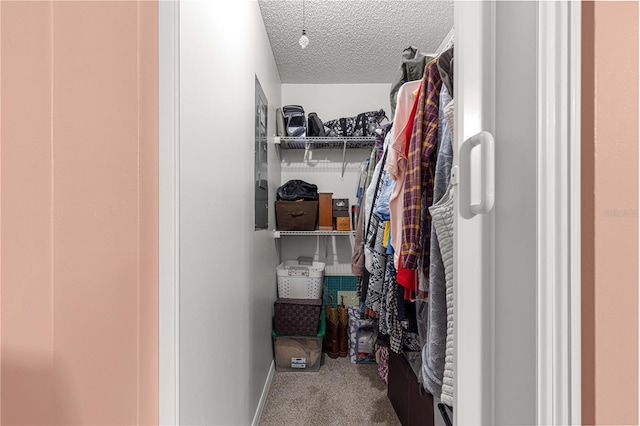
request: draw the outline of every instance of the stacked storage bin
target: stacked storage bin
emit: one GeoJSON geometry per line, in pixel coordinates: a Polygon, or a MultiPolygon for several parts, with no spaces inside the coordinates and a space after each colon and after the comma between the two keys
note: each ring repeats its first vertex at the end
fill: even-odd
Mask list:
{"type": "Polygon", "coordinates": [[[277,267],[278,298],[274,304],[274,327],[272,331],[275,365],[277,371],[318,371],[321,363],[323,337],[325,333],[325,320],[322,314],[322,290],[325,264],[306,258],[300,258],[296,261],[286,261],[277,267]]]}

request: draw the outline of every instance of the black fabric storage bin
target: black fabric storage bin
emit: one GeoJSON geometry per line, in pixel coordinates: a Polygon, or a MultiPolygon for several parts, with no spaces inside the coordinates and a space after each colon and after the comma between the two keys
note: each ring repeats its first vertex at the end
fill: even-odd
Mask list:
{"type": "Polygon", "coordinates": [[[315,336],[318,334],[318,329],[322,304],[322,299],[292,299],[278,298],[274,304],[274,329],[276,334],[281,335],[292,335],[315,336]]]}
{"type": "Polygon", "coordinates": [[[277,229],[283,231],[312,231],[316,229],[316,221],[318,210],[318,201],[284,201],[280,200],[275,202],[277,225],[277,229]]]}
{"type": "Polygon", "coordinates": [[[422,389],[413,370],[403,354],[398,354],[389,349],[389,362],[387,394],[400,421],[403,426],[433,426],[435,423],[433,401],[433,395],[422,389]]]}

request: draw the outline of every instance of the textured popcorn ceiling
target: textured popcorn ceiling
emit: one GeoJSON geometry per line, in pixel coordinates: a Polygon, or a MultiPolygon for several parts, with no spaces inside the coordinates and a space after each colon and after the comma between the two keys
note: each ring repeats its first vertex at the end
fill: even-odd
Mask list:
{"type": "Polygon", "coordinates": [[[391,83],[400,65],[402,51],[410,45],[428,54],[436,50],[453,26],[453,1],[408,0],[386,1],[357,0],[345,1],[323,0],[305,0],[306,31],[311,44],[304,50],[297,44],[302,30],[302,0],[258,0],[267,32],[279,71],[282,83],[391,83]]]}

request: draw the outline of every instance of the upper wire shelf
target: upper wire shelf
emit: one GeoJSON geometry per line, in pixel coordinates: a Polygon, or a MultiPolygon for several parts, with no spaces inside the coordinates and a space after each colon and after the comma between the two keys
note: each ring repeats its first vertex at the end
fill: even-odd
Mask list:
{"type": "Polygon", "coordinates": [[[376,137],[372,136],[370,137],[274,137],[274,143],[278,145],[283,149],[351,149],[370,148],[375,145],[376,137]]]}

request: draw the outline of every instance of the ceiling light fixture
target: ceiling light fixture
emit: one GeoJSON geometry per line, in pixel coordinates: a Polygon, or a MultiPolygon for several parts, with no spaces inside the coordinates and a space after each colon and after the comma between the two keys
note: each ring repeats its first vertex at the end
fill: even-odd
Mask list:
{"type": "Polygon", "coordinates": [[[299,40],[299,45],[300,45],[302,49],[304,49],[308,46],[309,42],[309,38],[306,36],[305,21],[305,7],[304,0],[302,1],[303,17],[302,34],[299,40]]]}

